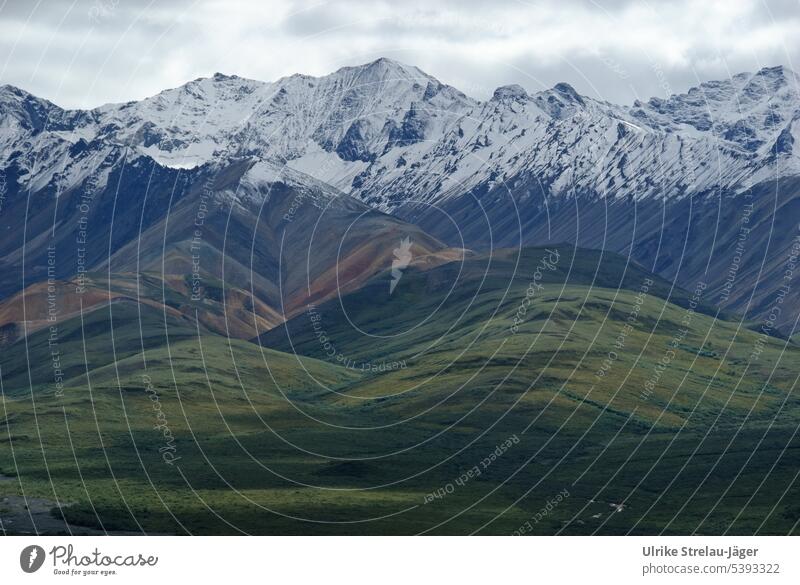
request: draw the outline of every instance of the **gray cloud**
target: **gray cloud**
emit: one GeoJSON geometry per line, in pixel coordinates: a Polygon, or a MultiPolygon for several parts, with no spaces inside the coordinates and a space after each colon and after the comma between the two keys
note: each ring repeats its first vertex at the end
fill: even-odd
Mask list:
{"type": "Polygon", "coordinates": [[[633,0],[507,0],[489,3],[476,0],[408,0],[402,4],[385,1],[348,0],[323,3],[307,1],[183,0],[172,1],[128,0],[54,0],[36,3],[0,0],[0,82],[17,85],[67,107],[89,107],[112,101],[137,99],[217,71],[268,80],[296,72],[318,75],[385,55],[414,65],[478,98],[487,98],[498,85],[517,83],[534,92],[564,80],[591,97],[620,102],[685,90],[701,81],[777,64],[799,69],[800,5],[797,0],[747,0],[720,2],[633,0]]]}

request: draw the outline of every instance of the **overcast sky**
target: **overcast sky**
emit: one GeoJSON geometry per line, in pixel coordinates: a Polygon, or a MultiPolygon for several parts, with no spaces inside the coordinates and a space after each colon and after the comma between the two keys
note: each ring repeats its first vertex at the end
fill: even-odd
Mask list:
{"type": "Polygon", "coordinates": [[[361,64],[383,55],[415,66],[477,98],[486,99],[497,86],[518,83],[532,93],[565,80],[583,94],[620,103],[683,91],[703,80],[722,78],[780,63],[800,71],[800,0],[501,0],[397,0],[390,2],[351,0],[328,2],[185,0],[0,0],[0,83],[14,84],[65,107],[86,107],[141,98],[218,71],[267,81],[298,72],[321,76],[345,65],[361,64]]]}

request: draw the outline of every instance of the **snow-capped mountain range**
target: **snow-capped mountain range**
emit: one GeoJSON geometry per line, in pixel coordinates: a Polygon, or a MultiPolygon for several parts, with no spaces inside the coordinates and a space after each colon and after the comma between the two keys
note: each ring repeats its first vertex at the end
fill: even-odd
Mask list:
{"type": "MultiPolygon", "coordinates": [[[[48,245],[59,244],[58,275],[67,277],[82,269],[189,273],[195,214],[208,206],[215,231],[204,233],[209,274],[219,279],[235,265],[233,280],[253,282],[260,299],[278,311],[280,280],[299,291],[302,274],[281,274],[284,259],[303,267],[301,238],[320,229],[329,236],[316,259],[321,291],[335,291],[337,264],[349,265],[354,282],[362,282],[386,267],[380,264],[400,234],[415,234],[419,254],[440,254],[446,247],[479,249],[562,242],[619,252],[690,290],[701,280],[708,284],[706,300],[759,319],[769,314],[798,246],[800,207],[800,78],[784,66],[703,83],[683,94],[620,106],[582,96],[565,83],[531,95],[518,85],[499,87],[487,101],[478,101],[411,66],[383,59],[316,78],[297,74],[270,83],[216,74],[137,102],[107,105],[91,110],[66,110],[12,86],[0,86],[0,272],[0,298],[47,277],[48,245]],[[337,258],[336,234],[356,234],[348,243],[349,259],[337,258]],[[90,224],[92,245],[78,251],[74,242],[90,224]],[[369,227],[350,233],[349,224],[367,216],[369,227]],[[254,266],[251,251],[259,249],[258,261],[254,266]],[[233,225],[227,211],[236,208],[233,225]]],[[[793,286],[785,296],[780,327],[788,327],[800,310],[800,287],[793,286]]]]}
{"type": "Polygon", "coordinates": [[[489,101],[477,101],[415,68],[385,58],[357,67],[346,67],[322,78],[295,75],[270,83],[219,74],[197,80],[137,102],[107,105],[88,111],[66,110],[11,86],[0,87],[0,165],[18,164],[20,185],[35,192],[49,186],[57,192],[72,187],[99,169],[100,175],[111,154],[124,150],[129,161],[145,155],[163,166],[186,168],[243,156],[262,158],[312,176],[387,212],[409,201],[435,203],[478,189],[485,191],[535,184],[553,198],[585,193],[600,198],[678,198],[722,189],[737,192],[776,176],[800,174],[800,159],[793,146],[800,133],[800,77],[784,67],[765,68],[754,74],[741,73],[725,81],[710,81],[679,95],[621,106],[580,96],[565,82],[533,95],[516,85],[499,87],[489,101]]]}

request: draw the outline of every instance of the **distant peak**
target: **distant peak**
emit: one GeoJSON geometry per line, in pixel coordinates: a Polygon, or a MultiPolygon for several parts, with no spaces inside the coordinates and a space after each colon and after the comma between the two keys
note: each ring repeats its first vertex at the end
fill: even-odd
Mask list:
{"type": "Polygon", "coordinates": [[[557,84],[551,89],[536,93],[532,98],[539,107],[553,117],[558,118],[563,118],[571,116],[576,112],[586,107],[586,103],[581,95],[579,95],[571,85],[562,82],[557,84]]]}
{"type": "Polygon", "coordinates": [[[398,61],[385,57],[381,57],[362,66],[363,67],[383,67],[387,68],[416,69],[416,68],[402,63],[398,61]]]}
{"type": "Polygon", "coordinates": [[[581,96],[577,92],[570,84],[563,82],[556,84],[553,88],[553,90],[573,101],[583,104],[584,102],[581,96]]]}
{"type": "Polygon", "coordinates": [[[5,93],[9,93],[20,97],[31,96],[32,94],[16,86],[8,84],[0,85],[0,92],[5,93]]]}
{"type": "Polygon", "coordinates": [[[386,57],[380,57],[367,64],[370,65],[382,64],[386,65],[402,65],[396,61],[386,57]]]}
{"type": "Polygon", "coordinates": [[[758,71],[757,75],[768,76],[782,76],[786,74],[787,70],[783,65],[776,65],[778,66],[767,67],[763,67],[758,71]]]}
{"type": "Polygon", "coordinates": [[[529,97],[524,88],[517,84],[510,84],[499,87],[494,91],[492,99],[495,101],[512,100],[524,100],[529,97]]]}
{"type": "Polygon", "coordinates": [[[230,75],[224,74],[220,72],[215,72],[214,74],[208,77],[199,77],[192,80],[180,87],[190,86],[208,81],[211,81],[215,83],[223,82],[232,80],[243,79],[236,75],[230,75]]]}
{"type": "Polygon", "coordinates": [[[225,81],[234,79],[238,79],[238,76],[234,75],[227,75],[219,72],[215,72],[211,78],[214,81],[225,81]]]}
{"type": "Polygon", "coordinates": [[[29,92],[16,86],[8,84],[0,85],[0,96],[7,96],[7,99],[11,99],[25,101],[31,101],[46,104],[49,106],[56,107],[52,102],[43,98],[40,98],[29,92]]]}
{"type": "Polygon", "coordinates": [[[356,71],[366,73],[372,75],[390,75],[399,77],[416,78],[427,78],[431,79],[433,78],[414,66],[408,65],[392,59],[382,57],[358,66],[349,66],[341,68],[336,72],[356,71]]]}
{"type": "Polygon", "coordinates": [[[756,73],[745,87],[744,91],[754,96],[761,95],[770,95],[791,84],[793,85],[797,82],[794,73],[789,69],[781,65],[770,67],[765,67],[761,69],[756,73]]]}

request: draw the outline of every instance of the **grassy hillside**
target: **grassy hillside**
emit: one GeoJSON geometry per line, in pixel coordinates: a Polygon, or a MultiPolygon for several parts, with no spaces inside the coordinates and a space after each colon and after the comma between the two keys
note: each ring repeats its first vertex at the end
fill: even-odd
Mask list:
{"type": "MultiPolygon", "coordinates": [[[[797,533],[797,426],[800,404],[794,389],[798,348],[784,339],[765,338],[703,304],[702,290],[680,291],[620,257],[559,247],[557,263],[544,248],[473,258],[424,270],[406,268],[391,294],[387,272],[352,294],[313,307],[253,343],[227,339],[181,320],[165,323],[163,314],[142,311],[150,341],[142,349],[133,305],[113,306],[115,337],[92,336],[89,373],[71,368],[60,396],[49,385],[45,348],[35,334],[27,342],[35,363],[33,389],[24,381],[24,343],[2,357],[3,409],[0,413],[0,489],[12,496],[24,495],[65,504],[60,513],[77,529],[179,533],[568,533],[797,533]]],[[[79,325],[71,321],[62,326],[82,346],[79,325]]],[[[106,310],[92,313],[101,329],[106,310]]]]}
{"type": "Polygon", "coordinates": [[[148,273],[88,273],[84,280],[68,279],[34,284],[0,303],[0,348],[27,334],[50,328],[54,321],[62,322],[106,306],[110,303],[140,303],[166,315],[170,320],[199,321],[201,328],[222,335],[247,339],[284,321],[283,317],[256,297],[250,292],[213,278],[206,278],[194,287],[191,275],[163,275],[148,273]]]}

